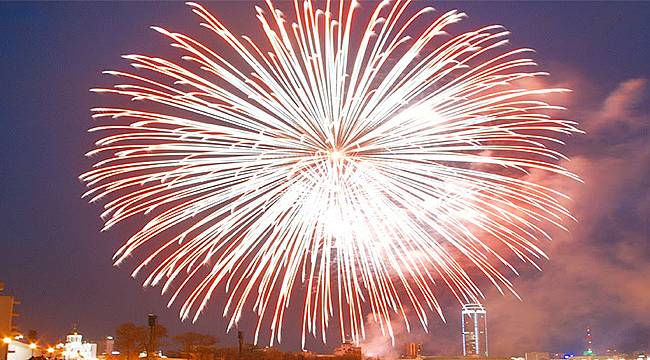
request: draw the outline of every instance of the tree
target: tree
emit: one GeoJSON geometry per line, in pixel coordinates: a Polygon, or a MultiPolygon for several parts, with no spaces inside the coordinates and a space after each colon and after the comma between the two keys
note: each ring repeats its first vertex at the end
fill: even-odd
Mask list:
{"type": "Polygon", "coordinates": [[[27,339],[31,342],[36,342],[38,338],[38,334],[36,330],[29,330],[27,335],[27,339]]]}
{"type": "Polygon", "coordinates": [[[146,327],[142,326],[138,326],[132,323],[124,323],[117,327],[115,334],[115,347],[118,349],[125,360],[130,360],[137,359],[141,351],[144,350],[147,342],[147,334],[146,327]]]}
{"type": "Polygon", "coordinates": [[[181,348],[180,351],[185,358],[189,360],[195,358],[203,360],[207,357],[214,353],[214,345],[218,342],[216,338],[210,335],[207,335],[194,332],[186,332],[173,337],[174,341],[179,344],[181,348]]]}
{"type": "MultiPolygon", "coordinates": [[[[150,330],[148,326],[139,326],[129,322],[119,325],[115,332],[115,348],[120,351],[124,360],[133,360],[138,359],[140,353],[147,350],[150,343],[150,330]]],[[[166,327],[156,323],[154,344],[158,347],[165,344],[159,340],[166,337],[168,333],[166,327]]]]}

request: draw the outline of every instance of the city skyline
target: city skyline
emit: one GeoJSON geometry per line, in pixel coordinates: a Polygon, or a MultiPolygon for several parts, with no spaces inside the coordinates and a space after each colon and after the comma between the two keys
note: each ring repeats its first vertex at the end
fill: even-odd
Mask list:
{"type": "MultiPolygon", "coordinates": [[[[120,356],[121,347],[125,340],[122,336],[132,336],[136,333],[124,334],[125,329],[140,329],[144,348],[140,355],[148,353],[150,345],[162,357],[178,353],[178,343],[207,341],[213,346],[233,349],[238,345],[241,352],[243,346],[250,350],[264,351],[268,346],[251,344],[243,331],[236,332],[237,345],[227,342],[222,343],[213,335],[196,333],[192,331],[178,334],[170,334],[164,326],[158,330],[152,330],[160,327],[155,314],[147,314],[145,323],[138,325],[138,321],[121,324],[108,335],[93,339],[85,339],[75,323],[67,333],[54,338],[43,338],[36,330],[22,331],[14,324],[11,331],[7,330],[5,321],[14,317],[11,306],[7,307],[7,301],[20,302],[7,295],[0,295],[0,332],[5,334],[12,333],[14,336],[4,336],[0,341],[8,344],[11,355],[8,360],[20,360],[25,352],[38,353],[44,356],[55,358],[62,356],[64,360],[79,360],[108,359],[112,356],[120,356]],[[153,338],[159,340],[151,340],[157,331],[162,331],[153,338]]],[[[594,351],[591,326],[584,328],[583,350],[578,352],[536,351],[505,355],[490,356],[488,352],[489,344],[486,309],[480,303],[464,304],[461,308],[461,316],[462,330],[457,339],[463,350],[459,353],[438,354],[422,352],[422,343],[412,342],[413,337],[397,343],[389,350],[363,342],[356,343],[346,339],[332,349],[334,356],[352,355],[372,359],[417,358],[434,358],[438,360],[467,359],[478,358],[512,360],[560,360],[572,358],[578,360],[646,360],[646,350],[623,352],[611,347],[599,352],[594,351]]],[[[286,353],[319,354],[310,349],[295,349],[286,353]]],[[[5,349],[0,349],[0,356],[5,349]]],[[[423,339],[425,343],[429,340],[423,339]]]]}
{"type": "MultiPolygon", "coordinates": [[[[551,259],[540,263],[543,272],[526,268],[514,282],[522,301],[511,295],[503,296],[486,284],[485,305],[490,315],[490,354],[506,355],[527,350],[582,352],[585,327],[592,328],[596,353],[613,346],[625,351],[649,349],[650,321],[642,316],[650,311],[645,277],[650,272],[648,235],[649,193],[646,174],[649,170],[648,135],[650,112],[647,81],[650,77],[645,61],[650,54],[647,42],[649,6],[636,3],[563,4],[433,3],[440,13],[455,7],[470,14],[457,28],[464,29],[497,22],[513,32],[514,45],[535,47],[540,68],[554,74],[539,84],[571,88],[573,92],[553,100],[569,108],[566,117],[578,121],[587,134],[573,138],[565,150],[572,160],[566,165],[585,180],[584,186],[548,177],[540,181],[556,185],[573,197],[566,203],[580,221],[568,224],[570,232],[554,232],[555,240],[545,247],[551,259]],[[546,329],[543,333],[531,333],[530,328],[546,329]]],[[[166,308],[167,299],[160,296],[158,288],[144,290],[129,275],[133,265],[113,268],[109,256],[143,219],[100,234],[99,208],[80,199],[85,187],[75,178],[92,163],[80,155],[91,149],[93,139],[84,132],[91,126],[88,109],[97,104],[97,98],[86,91],[105,82],[96,75],[115,64],[121,54],[137,51],[170,53],[166,42],[147,29],[149,25],[164,24],[177,30],[195,29],[194,19],[183,4],[110,4],[0,4],[0,19],[10,34],[1,46],[4,76],[10,83],[1,90],[5,100],[0,115],[9,121],[3,122],[2,205],[3,260],[0,264],[0,281],[5,281],[6,292],[22,301],[16,310],[26,315],[17,319],[22,330],[36,329],[46,337],[57,336],[76,323],[91,338],[100,338],[125,321],[141,321],[142,314],[156,313],[173,332],[196,330],[216,335],[226,343],[234,341],[235,333],[227,334],[216,304],[195,325],[178,321],[178,307],[166,308]]],[[[441,299],[447,323],[434,318],[428,334],[418,331],[396,334],[396,343],[413,337],[424,344],[427,353],[447,354],[461,351],[459,303],[453,299],[441,299]]],[[[233,25],[243,33],[258,30],[237,20],[250,12],[253,4],[208,4],[209,8],[233,13],[233,25]]],[[[300,347],[298,339],[287,337],[280,348],[293,349],[300,347]]],[[[380,341],[379,330],[370,327],[366,344],[380,341]]],[[[311,341],[306,348],[321,350],[332,349],[337,343],[324,345],[311,341]]],[[[242,324],[252,324],[254,317],[246,317],[242,324]]]]}

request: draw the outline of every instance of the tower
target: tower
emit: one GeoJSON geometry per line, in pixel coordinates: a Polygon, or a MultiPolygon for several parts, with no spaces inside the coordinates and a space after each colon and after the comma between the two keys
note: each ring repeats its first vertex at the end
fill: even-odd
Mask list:
{"type": "Polygon", "coordinates": [[[481,304],[475,303],[473,304],[467,304],[463,305],[461,313],[462,317],[462,329],[463,351],[463,356],[488,357],[487,330],[487,314],[485,309],[481,304]]]}
{"type": "Polygon", "coordinates": [[[244,335],[242,331],[238,331],[238,357],[240,358],[242,357],[244,340],[244,335]]]}
{"type": "Polygon", "coordinates": [[[148,324],[150,332],[149,335],[149,342],[147,348],[148,349],[147,354],[148,359],[155,359],[156,355],[156,346],[157,348],[156,339],[157,335],[156,332],[157,320],[157,316],[153,314],[148,314],[148,324]]]}
{"type": "Polygon", "coordinates": [[[585,339],[585,350],[582,355],[593,355],[593,351],[592,336],[590,327],[589,326],[586,328],[585,339]]]}

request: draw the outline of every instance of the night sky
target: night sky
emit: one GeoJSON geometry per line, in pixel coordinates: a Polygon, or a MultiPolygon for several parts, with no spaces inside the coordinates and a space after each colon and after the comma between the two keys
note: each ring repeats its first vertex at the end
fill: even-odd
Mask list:
{"type": "MultiPolygon", "coordinates": [[[[147,313],[156,312],[172,333],[191,330],[214,334],[225,344],[235,343],[236,334],[224,334],[226,322],[214,306],[194,325],[178,321],[178,307],[165,308],[167,298],[159,296],[159,288],[141,288],[141,278],[134,280],[129,277],[134,262],[119,268],[112,267],[111,256],[141,220],[101,234],[100,206],[80,199],[85,187],[77,177],[92,164],[83,154],[93,147],[94,136],[85,132],[92,125],[89,108],[110,103],[108,98],[88,92],[91,87],[113,83],[99,72],[108,69],[128,69],[121,54],[134,53],[178,56],[165,39],[147,27],[153,24],[204,38],[210,37],[183,3],[0,3],[0,116],[1,122],[0,213],[0,280],[6,283],[7,292],[20,299],[18,325],[24,331],[35,328],[48,340],[63,336],[76,323],[84,335],[94,339],[111,333],[118,324],[128,321],[145,322],[147,313]]],[[[650,110],[648,89],[650,76],[650,3],[558,2],[511,3],[507,2],[456,3],[434,3],[440,12],[455,8],[467,12],[470,18],[450,28],[455,33],[488,24],[502,24],[512,31],[512,45],[536,48],[535,58],[552,76],[534,85],[569,87],[574,92],[552,99],[568,107],[565,117],[577,120],[587,135],[574,136],[563,150],[572,160],[563,164],[583,178],[586,184],[540,175],[539,182],[552,185],[573,197],[566,204],[580,221],[568,224],[569,232],[556,231],[554,242],[545,247],[552,260],[541,263],[543,273],[527,265],[514,283],[523,301],[492,291],[486,292],[491,355],[507,355],[532,351],[582,351],[584,327],[591,325],[596,352],[612,347],[622,351],[650,350],[650,166],[650,110]]],[[[436,320],[429,335],[417,330],[410,336],[424,342],[424,353],[452,354],[461,352],[459,305],[449,300],[446,307],[447,325],[436,320]]],[[[206,7],[240,33],[258,34],[252,2],[211,2],[206,7]]],[[[298,349],[299,332],[286,327],[282,349],[298,349]]],[[[382,347],[387,340],[371,329],[367,347],[382,347]]],[[[309,349],[325,350],[333,346],[310,341],[309,349]]],[[[408,339],[401,332],[396,341],[408,339]]]]}

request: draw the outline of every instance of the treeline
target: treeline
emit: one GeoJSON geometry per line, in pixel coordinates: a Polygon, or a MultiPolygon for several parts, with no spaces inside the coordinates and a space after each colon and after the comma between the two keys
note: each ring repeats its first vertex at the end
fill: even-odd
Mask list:
{"type": "MultiPolygon", "coordinates": [[[[218,347],[218,339],[214,336],[192,332],[183,333],[170,337],[167,330],[163,325],[157,324],[155,325],[153,342],[151,336],[151,332],[149,326],[141,326],[131,323],[125,323],[116,328],[114,336],[114,348],[119,351],[121,355],[109,356],[113,359],[126,360],[138,360],[141,353],[146,353],[153,343],[156,351],[162,348],[166,349],[164,355],[170,358],[180,358],[190,360],[303,360],[312,359],[308,355],[300,352],[284,352],[276,348],[267,348],[257,347],[250,344],[244,344],[240,355],[239,347],[218,347]]],[[[339,359],[352,360],[348,357],[339,359]]]]}

